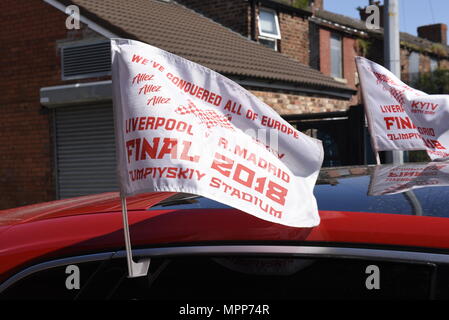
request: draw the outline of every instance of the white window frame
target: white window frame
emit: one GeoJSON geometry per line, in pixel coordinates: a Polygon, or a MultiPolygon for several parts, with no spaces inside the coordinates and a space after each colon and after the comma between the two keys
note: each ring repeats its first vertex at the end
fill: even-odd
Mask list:
{"type": "Polygon", "coordinates": [[[276,11],[271,9],[264,8],[260,8],[259,11],[258,20],[259,36],[269,40],[274,39],[280,40],[281,38],[281,32],[279,24],[278,16],[276,11]],[[262,11],[273,13],[275,21],[276,28],[278,32],[278,35],[274,35],[269,33],[264,33],[262,30],[261,26],[260,13],[262,11]]]}
{"type": "Polygon", "coordinates": [[[331,76],[335,79],[343,80],[344,82],[344,70],[343,59],[344,55],[343,50],[343,37],[340,33],[332,32],[329,39],[330,43],[329,45],[330,49],[330,53],[331,72],[331,76]],[[332,40],[334,36],[337,36],[340,46],[339,45],[340,55],[340,60],[338,61],[339,65],[339,73],[341,74],[337,75],[333,74],[333,71],[334,63],[336,63],[333,58],[332,53],[332,40]]]}
{"type": "Polygon", "coordinates": [[[410,53],[408,59],[409,67],[408,65],[409,81],[411,81],[412,82],[417,80],[419,78],[420,74],[420,67],[419,69],[420,63],[420,56],[419,52],[413,51],[411,52],[410,53]],[[416,62],[416,66],[414,63],[411,62],[416,62]],[[412,72],[412,71],[416,71],[417,72],[412,72]]]}
{"type": "Polygon", "coordinates": [[[430,57],[430,68],[429,68],[431,72],[432,72],[438,69],[439,67],[439,59],[438,59],[434,57],[430,57]],[[433,70],[432,68],[434,62],[436,67],[433,70]]]}
{"type": "MultiPolygon", "coordinates": [[[[261,40],[273,41],[274,42],[274,46],[273,50],[278,51],[278,46],[277,39],[269,37],[261,36],[260,35],[258,39],[261,40]]],[[[258,42],[263,45],[265,44],[260,43],[260,41],[258,42]]]]}

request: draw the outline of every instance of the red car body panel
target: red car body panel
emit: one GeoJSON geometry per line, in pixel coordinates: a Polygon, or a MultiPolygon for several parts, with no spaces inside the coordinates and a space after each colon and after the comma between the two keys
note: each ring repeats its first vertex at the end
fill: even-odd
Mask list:
{"type": "MultiPolygon", "coordinates": [[[[449,249],[449,219],[445,218],[357,212],[331,211],[320,211],[321,221],[320,225],[314,228],[293,228],[265,221],[234,209],[146,210],[152,206],[174,194],[172,193],[154,193],[127,198],[132,247],[157,247],[177,244],[182,245],[228,243],[268,243],[273,242],[287,244],[337,243],[348,246],[358,245],[416,247],[433,249],[449,249]]],[[[103,194],[53,202],[14,209],[0,211],[0,282],[24,267],[51,259],[58,259],[67,256],[111,251],[124,249],[124,239],[120,201],[117,193],[103,194]]]]}
{"type": "MultiPolygon", "coordinates": [[[[114,212],[121,210],[121,203],[117,192],[105,193],[54,201],[15,208],[0,211],[0,226],[11,225],[50,218],[84,214],[89,213],[114,212]]],[[[137,196],[127,198],[127,211],[138,210],[144,210],[165,199],[175,194],[171,192],[162,193],[144,194],[137,196]]]]}

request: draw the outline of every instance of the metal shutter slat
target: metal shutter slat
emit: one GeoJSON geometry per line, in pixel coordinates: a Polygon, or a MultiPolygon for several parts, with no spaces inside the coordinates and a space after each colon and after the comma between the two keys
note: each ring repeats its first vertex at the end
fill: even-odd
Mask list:
{"type": "Polygon", "coordinates": [[[110,41],[93,44],[63,47],[61,52],[62,58],[62,71],[63,79],[87,77],[93,75],[106,75],[111,73],[111,64],[110,41]]]}
{"type": "Polygon", "coordinates": [[[115,150],[113,114],[111,105],[103,106],[79,106],[59,108],[55,110],[56,156],[58,172],[57,178],[58,188],[58,195],[61,199],[90,194],[113,191],[117,191],[115,150]]]}

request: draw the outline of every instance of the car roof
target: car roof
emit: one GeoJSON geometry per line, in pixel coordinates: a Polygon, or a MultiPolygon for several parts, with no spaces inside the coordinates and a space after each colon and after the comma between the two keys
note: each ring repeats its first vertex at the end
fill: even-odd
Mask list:
{"type": "MultiPolygon", "coordinates": [[[[0,211],[0,226],[8,226],[40,220],[50,219],[58,217],[66,217],[76,215],[80,215],[107,212],[112,212],[121,211],[121,204],[119,192],[110,192],[108,193],[96,194],[35,204],[21,207],[3,210],[0,211]]],[[[145,210],[159,202],[173,195],[173,192],[159,192],[157,193],[147,193],[141,194],[127,198],[127,211],[141,210],[145,210]]]]}
{"type": "MultiPolygon", "coordinates": [[[[385,189],[375,190],[376,173],[381,170],[389,172],[397,172],[398,165],[369,165],[365,166],[353,166],[322,168],[313,193],[317,199],[319,211],[345,211],[419,215],[441,217],[449,217],[449,212],[444,210],[449,201],[446,196],[449,191],[449,186],[438,184],[423,185],[419,179],[415,181],[415,187],[408,191],[400,188],[406,183],[404,183],[389,193],[385,185],[380,185],[385,189]],[[412,192],[416,199],[409,199],[412,192]],[[416,212],[418,202],[420,211],[416,212]]],[[[119,192],[108,192],[30,205],[0,211],[0,227],[8,226],[40,220],[98,213],[122,211],[119,192]]],[[[155,209],[211,209],[230,208],[229,206],[201,197],[195,197],[194,201],[183,201],[176,203],[165,200],[169,198],[173,200],[185,199],[193,196],[174,192],[158,192],[154,193],[144,193],[126,198],[128,211],[155,209]],[[164,199],[166,203],[162,206],[156,205],[164,199]]],[[[402,165],[408,173],[413,167],[422,170],[423,166],[430,166],[426,163],[402,165]]],[[[449,173],[446,178],[449,182],[449,173]]]]}
{"type": "MultiPolygon", "coordinates": [[[[422,168],[432,173],[431,178],[435,177],[434,170],[435,163],[417,163],[402,165],[380,165],[354,166],[322,168],[313,193],[317,199],[319,210],[367,212],[449,217],[449,212],[444,210],[448,203],[446,196],[449,191],[449,186],[440,184],[422,184],[422,168]],[[410,186],[410,179],[400,179],[409,183],[394,184],[395,188],[377,181],[389,176],[384,173],[398,172],[398,166],[407,172],[419,170],[421,175],[416,179],[412,185],[411,191],[405,190],[404,185],[410,186]],[[376,189],[376,182],[384,189],[376,189]],[[416,213],[417,203],[421,212],[416,213]],[[409,199],[412,192],[415,199],[409,199]],[[385,177],[380,177],[383,171],[385,177]]],[[[9,226],[22,223],[68,216],[121,211],[120,197],[118,192],[108,192],[36,204],[4,210],[0,210],[0,226],[9,226]]],[[[147,210],[167,198],[176,199],[189,197],[189,195],[172,192],[159,192],[155,193],[144,193],[127,198],[127,211],[147,210]]],[[[188,202],[184,201],[169,206],[173,201],[155,208],[168,209],[196,209],[205,208],[209,209],[230,208],[229,206],[201,197],[196,197],[194,201],[188,202]]],[[[449,182],[449,174],[444,173],[447,181],[449,182]]],[[[449,164],[438,164],[449,168],[449,164]]]]}

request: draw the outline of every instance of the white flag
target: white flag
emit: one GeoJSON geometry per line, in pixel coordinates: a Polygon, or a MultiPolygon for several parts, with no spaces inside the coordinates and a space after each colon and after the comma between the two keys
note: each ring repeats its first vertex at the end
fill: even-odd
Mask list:
{"type": "Polygon", "coordinates": [[[322,143],[297,131],[273,110],[239,85],[211,70],[175,55],[137,41],[121,39],[112,39],[112,74],[118,174],[121,193],[126,196],[144,192],[174,191],[196,194],[221,202],[266,220],[294,227],[311,227],[319,224],[319,218],[313,190],[323,159],[322,143]]]}
{"type": "Polygon", "coordinates": [[[424,187],[447,186],[449,185],[449,162],[445,161],[437,161],[439,162],[419,163],[412,163],[401,165],[388,165],[376,166],[370,182],[369,195],[381,195],[401,193],[410,190],[424,187]]]}
{"type": "Polygon", "coordinates": [[[387,69],[363,57],[357,57],[356,62],[364,99],[366,114],[370,131],[373,141],[373,147],[375,151],[396,150],[426,150],[431,159],[444,158],[449,156],[449,95],[429,95],[406,85],[387,69]]]}

